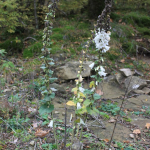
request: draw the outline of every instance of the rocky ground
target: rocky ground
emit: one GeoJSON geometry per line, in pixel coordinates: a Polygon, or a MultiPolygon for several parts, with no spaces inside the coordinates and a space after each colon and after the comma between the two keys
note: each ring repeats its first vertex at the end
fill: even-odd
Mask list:
{"type": "MultiPolygon", "coordinates": [[[[107,76],[98,88],[101,92],[102,97],[98,102],[97,106],[102,112],[106,112],[108,116],[107,117],[101,116],[89,116],[87,123],[87,128],[90,132],[90,136],[95,140],[90,143],[94,143],[94,141],[103,141],[107,144],[111,140],[113,129],[114,131],[113,140],[136,147],[138,149],[138,144],[140,149],[150,149],[150,81],[143,78],[143,74],[137,70],[126,68],[122,68],[114,73],[107,67],[108,74],[107,76]],[[122,105],[121,111],[123,115],[118,115],[118,109],[122,105]],[[115,130],[114,130],[114,126],[117,120],[117,124],[115,130]],[[110,108],[104,106],[106,105],[110,108]]],[[[8,77],[8,82],[1,88],[3,91],[3,96],[1,96],[1,117],[3,117],[6,106],[9,110],[9,114],[15,105],[22,108],[17,108],[18,110],[23,109],[27,117],[31,119],[29,123],[31,127],[30,129],[36,134],[39,128],[45,129],[40,125],[44,122],[42,118],[39,120],[37,111],[39,95],[35,92],[35,88],[29,88],[29,84],[33,82],[33,80],[38,79],[40,72],[38,65],[33,69],[36,71],[30,71],[29,73],[23,74],[19,63],[18,67],[21,70],[8,77]],[[9,101],[11,96],[17,93],[21,96],[22,101],[15,102],[9,101]],[[17,76],[16,80],[21,82],[16,82],[12,76],[17,76]],[[31,103],[26,103],[27,99],[29,100],[31,98],[31,103]]],[[[58,80],[54,83],[50,86],[57,89],[56,96],[54,100],[54,118],[65,120],[65,105],[71,96],[71,91],[75,86],[75,81],[77,74],[79,62],[70,59],[66,62],[66,54],[60,54],[58,55],[54,55],[53,57],[56,63],[56,69],[54,66],[54,75],[58,77],[58,80]]],[[[83,64],[85,71],[81,72],[84,79],[83,84],[84,88],[88,88],[89,82],[93,79],[89,78],[92,72],[89,66],[97,57],[94,56],[89,56],[88,61],[83,64]]],[[[27,141],[23,144],[28,150],[37,149],[36,143],[44,141],[45,139],[40,140],[38,136],[38,140],[32,137],[27,141]]],[[[9,146],[13,144],[12,149],[17,146],[21,144],[21,141],[13,135],[11,135],[10,142],[6,140],[9,146]]],[[[4,131],[3,126],[7,127],[7,123],[4,119],[1,123],[1,136],[3,140],[1,142],[5,140],[8,135],[4,131]]],[[[74,113],[74,107],[67,106],[67,124],[69,124],[70,115],[74,113]]],[[[92,148],[87,144],[89,139],[83,142],[84,149],[92,148]]],[[[112,145],[112,149],[121,149],[119,145],[114,142],[112,145]]],[[[54,142],[54,138],[50,137],[50,141],[45,140],[48,144],[54,142]]],[[[75,150],[82,143],[75,142],[75,150]]],[[[3,144],[0,143],[0,147],[2,145],[3,149],[5,148],[3,144]]],[[[45,130],[49,130],[47,126],[46,126],[45,130]]]]}

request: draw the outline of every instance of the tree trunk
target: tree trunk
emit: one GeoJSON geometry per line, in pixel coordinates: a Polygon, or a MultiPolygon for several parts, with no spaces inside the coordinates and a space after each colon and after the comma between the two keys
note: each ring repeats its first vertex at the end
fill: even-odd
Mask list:
{"type": "Polygon", "coordinates": [[[89,18],[96,19],[97,19],[97,18],[101,13],[105,6],[105,0],[88,0],[88,14],[89,18]]]}
{"type": "Polygon", "coordinates": [[[35,21],[35,25],[36,29],[40,28],[38,26],[38,20],[36,8],[36,0],[34,0],[34,11],[35,21]]]}

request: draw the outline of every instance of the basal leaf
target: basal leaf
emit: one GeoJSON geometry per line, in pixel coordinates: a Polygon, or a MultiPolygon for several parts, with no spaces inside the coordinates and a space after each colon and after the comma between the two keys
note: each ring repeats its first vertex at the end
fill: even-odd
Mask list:
{"type": "Polygon", "coordinates": [[[43,106],[42,104],[39,110],[39,112],[42,116],[42,114],[46,114],[51,113],[54,109],[54,105],[50,104],[52,105],[43,104],[43,106]]]}
{"type": "Polygon", "coordinates": [[[96,92],[93,96],[95,101],[96,100],[97,100],[101,98],[102,97],[98,94],[96,92]]]}
{"type": "Polygon", "coordinates": [[[84,101],[83,104],[85,106],[87,106],[91,104],[91,101],[88,99],[84,101]]]}

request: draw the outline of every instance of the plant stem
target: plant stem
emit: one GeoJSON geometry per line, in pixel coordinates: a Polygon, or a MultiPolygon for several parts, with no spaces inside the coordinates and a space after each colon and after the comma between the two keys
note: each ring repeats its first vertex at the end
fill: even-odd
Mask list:
{"type": "Polygon", "coordinates": [[[73,129],[72,133],[71,146],[71,150],[72,148],[74,136],[75,126],[75,119],[73,122],[73,129]]]}
{"type": "Polygon", "coordinates": [[[52,114],[53,124],[53,130],[55,141],[55,142],[57,146],[57,150],[61,150],[59,148],[59,144],[58,144],[56,132],[55,127],[53,116],[53,112],[52,114]]]}
{"type": "Polygon", "coordinates": [[[79,124],[78,124],[76,136],[76,138],[78,138],[79,128],[79,124]]]}

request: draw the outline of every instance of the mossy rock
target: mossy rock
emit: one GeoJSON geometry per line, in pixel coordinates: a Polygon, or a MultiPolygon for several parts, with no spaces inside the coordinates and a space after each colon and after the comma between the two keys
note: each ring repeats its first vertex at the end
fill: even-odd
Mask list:
{"type": "Polygon", "coordinates": [[[39,53],[41,53],[41,50],[43,46],[42,42],[37,42],[27,48],[23,50],[23,57],[26,58],[28,57],[29,58],[34,56],[34,54],[39,53]]]}
{"type": "Polygon", "coordinates": [[[51,35],[51,39],[56,40],[58,41],[63,40],[63,35],[59,33],[55,33],[51,35]]]}

